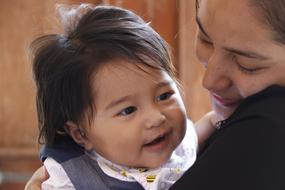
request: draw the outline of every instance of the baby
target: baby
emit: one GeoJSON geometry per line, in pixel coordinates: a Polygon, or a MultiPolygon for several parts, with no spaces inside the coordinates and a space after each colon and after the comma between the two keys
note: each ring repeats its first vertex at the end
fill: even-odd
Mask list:
{"type": "MultiPolygon", "coordinates": [[[[37,105],[40,130],[40,142],[45,144],[41,156],[50,178],[42,184],[42,189],[82,189],[86,190],[125,189],[134,189],[163,190],[167,189],[189,169],[196,159],[197,148],[198,144],[195,130],[191,121],[187,120],[185,108],[183,104],[167,44],[152,28],[139,17],[132,12],[121,8],[105,6],[92,7],[84,4],[70,9],[60,7],[65,33],[43,36],[34,41],[32,45],[34,51],[33,66],[34,76],[37,88],[37,105]]],[[[204,140],[214,129],[210,119],[214,114],[209,114],[199,121],[200,129],[204,129],[197,134],[204,140]]]]}

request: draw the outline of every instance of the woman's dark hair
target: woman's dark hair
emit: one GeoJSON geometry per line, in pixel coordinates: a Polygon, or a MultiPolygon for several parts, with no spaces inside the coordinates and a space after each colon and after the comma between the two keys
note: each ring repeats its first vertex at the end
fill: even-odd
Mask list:
{"type": "MultiPolygon", "coordinates": [[[[284,45],[285,43],[285,1],[283,0],[248,0],[249,6],[253,7],[257,11],[256,18],[260,20],[260,22],[265,24],[265,26],[269,27],[273,33],[273,37],[272,35],[273,40],[280,44],[284,45]]],[[[196,9],[196,14],[199,7],[199,2],[202,0],[196,0],[196,5],[195,3],[196,9]]]]}
{"type": "Polygon", "coordinates": [[[270,26],[269,27],[273,33],[273,40],[274,40],[278,43],[284,45],[285,43],[285,1],[283,0],[249,0],[251,5],[256,8],[258,15],[257,13],[257,17],[261,22],[266,24],[266,26],[270,26]]]}
{"type": "Polygon", "coordinates": [[[144,64],[156,69],[164,69],[170,76],[174,77],[173,68],[169,49],[166,42],[146,23],[138,16],[132,12],[121,8],[106,6],[98,6],[88,10],[83,16],[79,18],[79,21],[72,21],[75,25],[70,28],[66,28],[67,33],[62,35],[56,34],[46,35],[39,38],[33,42],[31,47],[33,54],[33,70],[37,91],[36,101],[37,105],[38,119],[40,131],[39,138],[39,143],[44,143],[51,147],[58,142],[65,133],[64,126],[67,121],[71,121],[79,125],[86,117],[86,113],[93,115],[95,111],[94,100],[91,83],[99,67],[110,60],[119,59],[126,59],[137,64],[144,64]]]}

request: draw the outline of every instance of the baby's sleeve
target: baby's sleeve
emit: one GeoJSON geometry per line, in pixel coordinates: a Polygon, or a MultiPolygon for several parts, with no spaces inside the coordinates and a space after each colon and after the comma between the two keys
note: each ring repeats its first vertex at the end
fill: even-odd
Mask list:
{"type": "Polygon", "coordinates": [[[50,177],[45,181],[42,184],[42,190],[52,190],[50,189],[57,190],[75,190],[75,188],[72,183],[62,166],[52,158],[48,157],[44,162],[44,165],[48,172],[50,177]]]}
{"type": "Polygon", "coordinates": [[[197,154],[199,147],[198,141],[198,137],[195,129],[194,123],[189,119],[187,119],[187,127],[189,132],[188,135],[190,136],[185,138],[190,139],[190,146],[195,150],[195,154],[197,154]]]}

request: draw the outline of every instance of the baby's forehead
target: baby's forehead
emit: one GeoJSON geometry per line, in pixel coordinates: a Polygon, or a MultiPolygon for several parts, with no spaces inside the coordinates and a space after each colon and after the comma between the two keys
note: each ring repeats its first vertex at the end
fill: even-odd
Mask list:
{"type": "Polygon", "coordinates": [[[118,87],[133,86],[134,84],[145,88],[151,85],[152,86],[156,85],[160,83],[173,83],[174,80],[171,77],[165,70],[156,67],[152,67],[145,64],[140,63],[136,63],[124,60],[114,60],[116,61],[111,61],[101,66],[101,68],[97,71],[95,76],[93,80],[93,87],[97,92],[101,89],[111,86],[113,88],[107,88],[111,91],[117,89],[118,87]]]}
{"type": "Polygon", "coordinates": [[[103,77],[107,75],[109,76],[114,75],[114,77],[126,76],[126,75],[130,77],[145,77],[153,80],[162,75],[162,74],[166,74],[170,76],[160,65],[151,63],[143,63],[131,60],[123,59],[114,59],[116,60],[111,60],[103,64],[102,63],[100,67],[96,72],[96,77],[97,79],[103,77]],[[134,74],[136,75],[131,75],[134,74]]]}

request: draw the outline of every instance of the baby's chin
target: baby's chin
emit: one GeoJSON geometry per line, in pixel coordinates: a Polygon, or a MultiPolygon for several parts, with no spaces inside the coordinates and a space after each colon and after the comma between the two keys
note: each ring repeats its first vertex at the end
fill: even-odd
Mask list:
{"type": "Polygon", "coordinates": [[[146,162],[148,163],[142,165],[144,166],[139,168],[142,168],[155,169],[160,167],[167,163],[170,159],[172,154],[170,154],[170,155],[164,158],[165,159],[154,160],[150,161],[150,160],[146,162]]]}
{"type": "Polygon", "coordinates": [[[144,164],[145,165],[134,167],[136,168],[140,168],[151,169],[155,169],[160,167],[164,165],[165,163],[166,165],[167,160],[163,162],[154,163],[156,162],[152,163],[144,164]]]}

